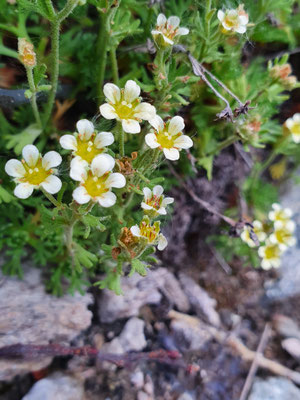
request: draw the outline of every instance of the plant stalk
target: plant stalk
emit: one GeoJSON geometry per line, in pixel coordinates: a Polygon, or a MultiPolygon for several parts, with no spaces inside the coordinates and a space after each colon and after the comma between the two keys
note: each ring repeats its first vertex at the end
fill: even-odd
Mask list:
{"type": "Polygon", "coordinates": [[[36,121],[40,129],[41,127],[42,129],[42,124],[40,116],[37,105],[36,98],[36,89],[33,76],[33,69],[30,67],[26,67],[26,70],[29,87],[32,94],[30,100],[30,101],[36,121]]]}

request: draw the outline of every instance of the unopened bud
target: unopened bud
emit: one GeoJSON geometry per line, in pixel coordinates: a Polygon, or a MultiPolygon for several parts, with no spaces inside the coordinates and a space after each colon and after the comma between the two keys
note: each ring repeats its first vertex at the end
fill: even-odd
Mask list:
{"type": "Polygon", "coordinates": [[[21,62],[23,63],[25,67],[35,67],[36,65],[36,55],[34,51],[34,45],[29,42],[28,42],[26,38],[19,38],[18,41],[18,50],[20,57],[21,62]]]}

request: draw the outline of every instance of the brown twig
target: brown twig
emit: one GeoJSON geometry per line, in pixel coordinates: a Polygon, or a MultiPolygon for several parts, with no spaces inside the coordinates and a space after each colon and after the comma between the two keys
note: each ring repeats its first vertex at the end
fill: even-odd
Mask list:
{"type": "Polygon", "coordinates": [[[256,354],[253,360],[248,374],[243,387],[239,400],[246,400],[249,392],[252,386],[253,380],[257,371],[258,367],[258,363],[257,361],[258,355],[262,355],[265,348],[271,332],[270,324],[269,326],[268,322],[265,326],[264,330],[262,335],[257,349],[256,354]]]}
{"type": "Polygon", "coordinates": [[[276,375],[280,375],[293,381],[299,385],[300,383],[300,373],[285,367],[279,363],[275,361],[269,359],[265,357],[261,354],[251,350],[246,347],[237,337],[232,334],[228,336],[227,332],[219,330],[216,328],[205,324],[197,318],[192,316],[172,310],[168,313],[168,317],[172,319],[184,320],[188,323],[192,325],[196,326],[200,324],[202,329],[206,329],[214,338],[216,340],[220,343],[229,345],[233,350],[237,352],[244,361],[249,362],[253,362],[254,359],[256,359],[256,363],[258,367],[265,369],[276,375]]]}
{"type": "Polygon", "coordinates": [[[208,211],[213,214],[216,215],[222,219],[227,223],[234,228],[236,227],[236,222],[232,219],[224,215],[219,212],[210,204],[206,201],[198,197],[193,191],[183,180],[173,167],[170,162],[168,162],[169,168],[171,172],[178,180],[184,188],[190,195],[193,199],[193,200],[199,204],[208,211]]]}

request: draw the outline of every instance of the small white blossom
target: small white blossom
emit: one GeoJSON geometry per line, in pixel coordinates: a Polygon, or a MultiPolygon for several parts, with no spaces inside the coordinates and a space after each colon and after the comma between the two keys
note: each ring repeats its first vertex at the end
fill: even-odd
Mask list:
{"type": "Polygon", "coordinates": [[[81,164],[77,164],[74,168],[71,168],[70,175],[72,179],[80,182],[80,186],[73,191],[73,197],[76,202],[80,204],[84,204],[90,201],[97,202],[103,207],[112,207],[116,202],[116,195],[110,190],[113,188],[123,188],[126,184],[125,177],[119,173],[112,173],[116,161],[109,154],[100,154],[93,159],[90,169],[83,168],[81,164]]]}
{"type": "Polygon", "coordinates": [[[141,132],[140,122],[143,120],[147,120],[154,118],[156,111],[155,107],[150,104],[145,102],[141,102],[140,92],[141,90],[139,86],[132,80],[128,80],[125,85],[125,88],[120,90],[119,87],[114,84],[110,83],[105,84],[103,90],[107,103],[100,106],[100,112],[105,119],[115,119],[122,122],[122,127],[125,132],[135,134],[141,132]]]}
{"type": "Polygon", "coordinates": [[[281,262],[280,259],[282,252],[278,244],[274,244],[267,240],[265,246],[261,246],[258,250],[258,255],[262,258],[261,267],[266,270],[268,270],[272,268],[272,267],[276,268],[280,267],[281,262]]]}
{"type": "Polygon", "coordinates": [[[56,151],[49,151],[42,157],[35,145],[26,145],[21,152],[23,157],[22,162],[16,159],[12,159],[7,162],[5,166],[5,170],[7,174],[13,177],[17,185],[14,191],[15,196],[25,200],[27,198],[32,194],[34,189],[41,187],[50,194],[56,194],[61,188],[62,184],[60,179],[54,174],[58,171],[51,169],[61,164],[62,160],[61,156],[56,151]]]}
{"type": "Polygon", "coordinates": [[[222,26],[224,33],[228,32],[236,32],[242,34],[246,32],[247,26],[249,19],[248,14],[244,11],[243,6],[243,4],[236,9],[233,9],[225,10],[225,12],[221,10],[218,11],[217,16],[222,26]]]}
{"type": "Polygon", "coordinates": [[[77,132],[72,135],[67,134],[60,138],[60,143],[63,149],[72,150],[72,154],[76,157],[72,161],[72,167],[78,163],[82,163],[83,167],[88,166],[96,156],[104,152],[105,151],[105,147],[111,145],[114,141],[114,135],[110,132],[100,132],[96,134],[93,123],[85,119],[78,121],[76,125],[78,133],[77,132]]]}
{"type": "Polygon", "coordinates": [[[135,225],[130,228],[131,233],[135,236],[144,239],[148,244],[157,245],[158,250],[162,251],[163,250],[164,250],[168,243],[167,240],[164,235],[160,233],[160,223],[157,221],[153,223],[153,225],[150,224],[150,221],[148,217],[144,217],[140,224],[141,225],[135,225]]]}
{"type": "Polygon", "coordinates": [[[149,211],[155,215],[165,215],[167,214],[166,207],[167,205],[172,203],[174,202],[174,198],[170,197],[164,197],[163,192],[164,190],[162,186],[158,185],[155,185],[152,191],[150,188],[146,187],[143,190],[144,196],[144,200],[141,204],[141,206],[144,210],[149,211]]]}
{"type": "Polygon", "coordinates": [[[193,146],[193,143],[190,137],[186,135],[183,135],[182,131],[184,128],[184,121],[182,117],[178,116],[174,117],[166,123],[157,115],[157,116],[149,121],[154,129],[154,133],[148,133],[145,137],[146,144],[151,148],[158,148],[163,151],[166,158],[170,160],[178,160],[180,156],[179,152],[183,149],[187,149],[193,146]]]}
{"type": "Polygon", "coordinates": [[[288,222],[292,216],[292,210],[288,208],[282,208],[280,204],[276,203],[273,203],[272,206],[273,210],[269,212],[268,216],[270,220],[274,222],[275,229],[279,229],[280,228],[288,222]]]}
{"type": "Polygon", "coordinates": [[[279,246],[280,250],[284,251],[289,247],[293,247],[296,243],[296,239],[293,234],[295,230],[295,226],[296,227],[294,222],[290,220],[283,225],[279,228],[275,227],[275,231],[270,235],[270,242],[279,246]]]}
{"type": "Polygon", "coordinates": [[[156,27],[151,33],[156,41],[161,36],[165,45],[173,45],[175,38],[185,35],[189,34],[189,29],[183,27],[179,27],[180,21],[179,17],[175,16],[172,16],[167,19],[164,14],[159,14],[157,18],[156,27]]]}
{"type": "Polygon", "coordinates": [[[300,113],[296,113],[290,118],[286,120],[285,124],[291,133],[293,141],[296,143],[300,143],[300,113]]]}

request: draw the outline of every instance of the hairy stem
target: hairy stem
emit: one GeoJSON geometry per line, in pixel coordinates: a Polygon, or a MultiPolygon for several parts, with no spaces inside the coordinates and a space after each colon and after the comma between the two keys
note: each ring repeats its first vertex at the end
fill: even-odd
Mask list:
{"type": "Polygon", "coordinates": [[[33,76],[33,69],[30,67],[26,67],[26,70],[29,87],[32,94],[30,100],[34,115],[39,128],[42,128],[42,124],[40,116],[37,105],[36,98],[36,89],[33,76]]]}
{"type": "Polygon", "coordinates": [[[107,13],[100,13],[100,27],[97,42],[97,50],[96,50],[98,62],[97,73],[98,77],[97,86],[97,93],[99,105],[103,96],[102,91],[106,67],[107,59],[108,38],[107,25],[107,21],[108,17],[107,13]]]}
{"type": "Polygon", "coordinates": [[[118,121],[117,123],[117,127],[119,138],[119,151],[120,157],[124,157],[125,153],[124,146],[124,130],[123,130],[121,122],[118,121]]]}
{"type": "Polygon", "coordinates": [[[53,195],[49,193],[42,187],[40,187],[40,189],[50,202],[56,207],[60,207],[61,205],[54,197],[53,195]]]}
{"type": "Polygon", "coordinates": [[[116,53],[116,48],[112,46],[110,49],[110,55],[112,71],[113,79],[114,82],[117,86],[119,83],[119,78],[118,67],[116,53]]]}

